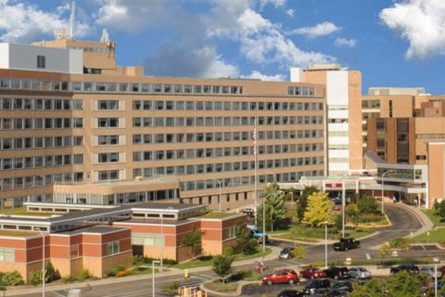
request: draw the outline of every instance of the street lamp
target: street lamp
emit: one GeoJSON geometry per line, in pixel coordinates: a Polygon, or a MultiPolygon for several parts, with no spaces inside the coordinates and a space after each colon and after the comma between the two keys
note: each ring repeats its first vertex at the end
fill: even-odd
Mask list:
{"type": "MultiPolygon", "coordinates": [[[[265,223],[266,219],[265,202],[265,198],[263,198],[263,233],[262,240],[263,252],[265,251],[266,235],[266,230],[265,223]]],[[[277,183],[277,175],[271,172],[269,172],[273,174],[274,179],[274,183],[277,183]]],[[[273,224],[272,219],[271,217],[271,224],[273,224]]],[[[271,229],[272,231],[272,226],[271,229]]],[[[269,211],[271,211],[270,209],[269,211]]]]}
{"type": "Polygon", "coordinates": [[[153,261],[152,262],[152,297],[155,297],[155,264],[159,264],[162,262],[155,260],[153,261]]]}
{"type": "Polygon", "coordinates": [[[42,297],[45,297],[45,244],[45,235],[41,229],[40,228],[36,228],[36,230],[40,232],[40,234],[42,237],[42,297]]]}
{"type": "Polygon", "coordinates": [[[393,171],[392,170],[388,170],[383,173],[381,179],[382,177],[382,185],[381,196],[382,200],[381,213],[384,214],[384,179],[385,175],[389,173],[393,173],[393,171]]]}
{"type": "Polygon", "coordinates": [[[327,270],[328,266],[328,248],[327,237],[328,239],[327,234],[328,234],[327,229],[327,223],[326,221],[324,222],[325,228],[325,267],[327,270]]]}

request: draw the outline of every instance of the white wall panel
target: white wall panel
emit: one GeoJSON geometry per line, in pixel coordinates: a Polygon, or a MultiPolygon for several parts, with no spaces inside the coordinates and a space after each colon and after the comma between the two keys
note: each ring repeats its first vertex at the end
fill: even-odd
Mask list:
{"type": "Polygon", "coordinates": [[[7,43],[0,43],[0,68],[8,69],[9,67],[9,44],[7,43]]]}
{"type": "Polygon", "coordinates": [[[332,158],[348,158],[349,156],[349,151],[347,150],[330,150],[329,153],[329,157],[332,158]]]}
{"type": "Polygon", "coordinates": [[[348,71],[329,71],[327,74],[327,95],[328,93],[327,104],[330,105],[348,105],[349,101],[348,75],[348,71]]]}

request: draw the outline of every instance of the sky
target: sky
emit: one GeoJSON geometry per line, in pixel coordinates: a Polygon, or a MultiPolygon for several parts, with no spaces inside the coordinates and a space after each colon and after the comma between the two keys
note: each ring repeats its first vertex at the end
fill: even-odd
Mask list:
{"type": "MultiPolygon", "coordinates": [[[[289,68],[294,67],[304,67],[316,63],[337,63],[348,69],[361,71],[363,80],[362,93],[366,94],[369,87],[423,87],[431,94],[445,94],[444,74],[445,66],[445,1],[440,0],[201,0],[76,0],[75,38],[79,40],[100,40],[104,28],[108,31],[110,39],[116,43],[117,63],[123,66],[144,65],[146,75],[155,76],[200,77],[237,77],[267,80],[289,80],[289,68]]],[[[23,43],[53,39],[54,30],[68,27],[71,1],[61,0],[0,0],[0,42],[23,43]]]]}

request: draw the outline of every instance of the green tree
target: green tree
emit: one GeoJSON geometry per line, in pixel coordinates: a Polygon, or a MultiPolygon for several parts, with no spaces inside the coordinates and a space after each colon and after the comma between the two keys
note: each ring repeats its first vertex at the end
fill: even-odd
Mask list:
{"type": "Polygon", "coordinates": [[[379,255],[384,258],[389,257],[389,256],[391,252],[391,247],[389,243],[384,243],[386,244],[381,245],[379,249],[379,255]]]}
{"type": "Polygon", "coordinates": [[[21,275],[18,271],[13,271],[11,272],[3,273],[1,277],[1,283],[7,286],[14,286],[23,285],[24,283],[23,277],[21,275]]]}
{"type": "Polygon", "coordinates": [[[306,251],[306,247],[305,249],[304,245],[296,243],[294,247],[293,256],[296,258],[294,259],[301,260],[304,256],[306,251]]]}
{"type": "Polygon", "coordinates": [[[329,198],[327,193],[321,191],[312,194],[308,198],[308,205],[304,214],[303,223],[308,224],[314,227],[319,227],[324,226],[324,224],[332,225],[335,221],[335,218],[332,212],[332,207],[333,209],[334,203],[329,198]]]}
{"type": "Polygon", "coordinates": [[[391,248],[395,248],[400,249],[403,251],[410,250],[411,240],[407,238],[395,238],[390,241],[390,244],[391,248]]]}
{"type": "Polygon", "coordinates": [[[213,268],[212,270],[221,278],[224,283],[226,282],[226,278],[232,273],[232,269],[233,257],[229,256],[221,255],[219,255],[214,257],[213,262],[213,268]]]}
{"type": "Polygon", "coordinates": [[[433,208],[435,213],[437,214],[439,210],[440,206],[440,201],[439,203],[438,199],[435,199],[434,201],[433,208]]]}
{"type": "Polygon", "coordinates": [[[356,226],[357,226],[360,220],[360,212],[357,205],[358,204],[352,203],[348,205],[347,205],[345,209],[345,213],[347,221],[349,221],[356,226]]]}
{"type": "Polygon", "coordinates": [[[421,286],[421,282],[419,278],[415,275],[411,275],[405,271],[400,271],[390,278],[387,283],[387,287],[389,292],[389,296],[394,297],[417,297],[422,295],[420,290],[421,286]]]}
{"type": "Polygon", "coordinates": [[[280,190],[278,184],[274,183],[268,185],[263,193],[264,201],[258,212],[258,222],[259,226],[257,226],[258,230],[262,229],[263,212],[265,216],[266,229],[273,231],[274,227],[278,222],[284,218],[286,213],[285,202],[286,197],[284,192],[280,190]],[[262,207],[265,207],[264,212],[263,211],[262,207]]]}
{"type": "Polygon", "coordinates": [[[240,233],[237,238],[237,243],[235,247],[235,251],[239,253],[242,253],[246,255],[250,255],[255,253],[257,249],[258,245],[258,241],[250,236],[250,233],[246,226],[239,226],[240,230],[240,233]]]}
{"type": "Polygon", "coordinates": [[[358,209],[361,214],[366,213],[377,213],[378,211],[378,206],[377,202],[373,197],[369,196],[361,196],[357,201],[357,205],[358,209]]]}
{"type": "Polygon", "coordinates": [[[445,200],[443,200],[439,203],[439,207],[437,213],[442,219],[442,220],[445,219],[445,200]]]}
{"type": "Polygon", "coordinates": [[[184,236],[182,240],[182,244],[188,247],[192,248],[193,251],[195,256],[201,254],[202,246],[202,236],[203,232],[199,230],[195,229],[193,231],[188,233],[184,236]]]}
{"type": "Polygon", "coordinates": [[[308,204],[308,197],[314,193],[319,191],[319,189],[317,187],[313,186],[308,186],[310,187],[305,187],[301,195],[298,200],[297,215],[298,221],[302,221],[304,217],[304,213],[306,212],[306,208],[308,204]]]}
{"type": "Polygon", "coordinates": [[[387,296],[389,295],[385,294],[386,288],[386,280],[373,278],[362,286],[358,285],[355,285],[354,288],[353,292],[349,293],[347,297],[382,297],[387,296]]]}

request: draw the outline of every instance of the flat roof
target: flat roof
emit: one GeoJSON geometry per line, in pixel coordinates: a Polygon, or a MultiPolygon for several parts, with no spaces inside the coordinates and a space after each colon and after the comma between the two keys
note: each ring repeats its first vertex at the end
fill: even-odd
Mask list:
{"type": "Polygon", "coordinates": [[[116,232],[117,231],[126,230],[129,228],[113,226],[115,227],[109,226],[102,226],[98,225],[100,226],[95,226],[77,229],[76,230],[66,231],[57,233],[55,234],[69,235],[73,235],[83,233],[93,233],[104,234],[116,232]]]}

